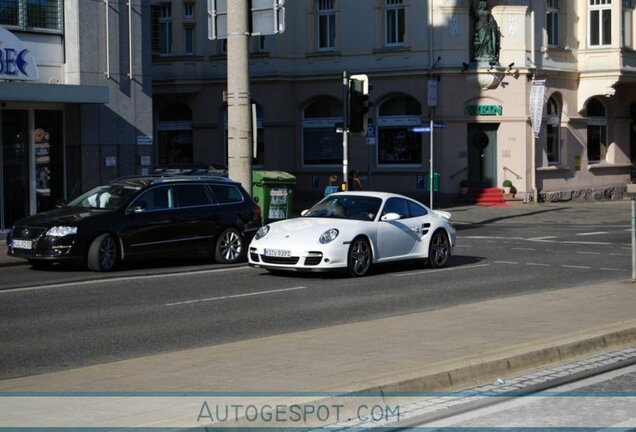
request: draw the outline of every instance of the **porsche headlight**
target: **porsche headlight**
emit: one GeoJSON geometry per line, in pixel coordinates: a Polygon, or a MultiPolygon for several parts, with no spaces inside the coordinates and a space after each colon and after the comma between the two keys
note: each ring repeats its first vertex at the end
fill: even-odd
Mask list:
{"type": "Polygon", "coordinates": [[[54,237],[63,237],[69,235],[73,235],[77,233],[77,227],[65,226],[54,226],[47,231],[45,235],[47,236],[54,237]]]}
{"type": "Polygon", "coordinates": [[[270,229],[269,225],[265,225],[260,228],[259,229],[255,235],[255,239],[258,240],[266,236],[270,229]]]}
{"type": "Polygon", "coordinates": [[[320,243],[325,244],[327,244],[331,242],[336,239],[339,233],[338,229],[333,228],[326,231],[321,235],[319,239],[320,243]]]}

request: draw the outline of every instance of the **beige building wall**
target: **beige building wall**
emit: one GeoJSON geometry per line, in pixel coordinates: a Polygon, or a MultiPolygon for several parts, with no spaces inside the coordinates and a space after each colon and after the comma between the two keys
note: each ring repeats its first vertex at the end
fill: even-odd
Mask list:
{"type": "MultiPolygon", "coordinates": [[[[501,47],[498,65],[478,64],[472,61],[474,15],[470,0],[403,0],[406,33],[399,47],[385,44],[385,0],[334,0],[335,38],[333,49],[319,49],[317,0],[286,2],[286,33],[251,40],[250,66],[252,99],[263,111],[261,122],[265,151],[258,168],[289,171],[297,176],[300,196],[313,198],[320,195],[329,175],[342,172],[340,165],[306,165],[303,160],[303,109],[322,96],[342,100],[342,72],[368,74],[372,85],[370,117],[378,124],[380,106],[393,97],[407,94],[421,105],[420,125],[430,122],[427,88],[429,76],[439,77],[438,105],[433,112],[435,121],[446,127],[434,130],[434,170],[440,174],[439,199],[457,198],[461,180],[472,180],[474,189],[485,186],[500,187],[505,179],[513,180],[519,197],[529,199],[588,199],[619,196],[630,176],[635,140],[631,131],[634,118],[636,64],[634,8],[616,0],[611,1],[611,44],[599,47],[589,45],[590,14],[587,1],[558,1],[558,45],[549,45],[546,2],[490,0],[488,4],[501,32],[501,47]],[[588,130],[591,125],[586,106],[593,97],[605,107],[606,155],[601,161],[588,161],[588,130]],[[494,172],[484,181],[476,181],[476,170],[482,169],[472,134],[481,128],[488,132],[493,149],[487,169],[494,172]],[[534,137],[529,103],[534,80],[546,80],[539,137],[534,137]],[[548,155],[548,128],[555,129],[546,107],[550,97],[558,102],[560,115],[558,121],[560,155],[557,162],[548,155]]],[[[193,162],[224,163],[226,158],[224,93],[226,72],[222,41],[207,40],[207,1],[191,0],[197,10],[193,21],[182,18],[183,0],[172,0],[173,54],[153,57],[155,120],[163,108],[175,103],[185,104],[192,112],[193,162]],[[196,27],[195,54],[187,57],[183,52],[183,26],[196,27]]],[[[429,171],[430,135],[421,134],[421,163],[405,165],[379,164],[379,143],[368,145],[365,137],[350,137],[350,164],[359,170],[365,183],[374,189],[397,191],[427,201],[429,192],[422,188],[421,177],[429,171]]]]}

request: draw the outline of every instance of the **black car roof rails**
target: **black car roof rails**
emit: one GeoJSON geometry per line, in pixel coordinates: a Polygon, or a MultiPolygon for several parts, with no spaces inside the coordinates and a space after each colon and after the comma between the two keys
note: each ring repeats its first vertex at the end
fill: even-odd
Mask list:
{"type": "Polygon", "coordinates": [[[231,182],[232,180],[228,178],[223,176],[211,175],[176,175],[172,175],[160,176],[153,180],[152,184],[173,181],[188,181],[203,180],[225,182],[231,182]]]}

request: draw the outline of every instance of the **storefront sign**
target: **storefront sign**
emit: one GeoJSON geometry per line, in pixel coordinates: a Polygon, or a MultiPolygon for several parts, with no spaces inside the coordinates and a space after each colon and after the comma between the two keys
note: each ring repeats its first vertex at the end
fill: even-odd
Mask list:
{"type": "Polygon", "coordinates": [[[498,115],[499,116],[503,115],[503,107],[500,105],[466,105],[466,111],[468,115],[475,116],[479,115],[482,116],[494,116],[498,115]]]}
{"type": "Polygon", "coordinates": [[[0,27],[0,80],[33,81],[39,78],[37,66],[35,60],[23,43],[14,35],[3,27],[0,27]]]}

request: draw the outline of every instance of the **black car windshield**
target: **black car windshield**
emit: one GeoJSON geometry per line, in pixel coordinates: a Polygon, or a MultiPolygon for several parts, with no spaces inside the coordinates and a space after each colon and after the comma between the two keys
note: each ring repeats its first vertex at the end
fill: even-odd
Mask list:
{"type": "Polygon", "coordinates": [[[99,186],[92,189],[76,198],[67,204],[68,207],[90,208],[103,209],[116,209],[131,196],[139,191],[142,187],[136,187],[128,185],[113,184],[99,186]]]}
{"type": "Polygon", "coordinates": [[[378,213],[382,202],[381,198],[358,195],[342,195],[330,195],[315,205],[304,214],[304,217],[339,218],[366,221],[372,221],[378,213]]]}

